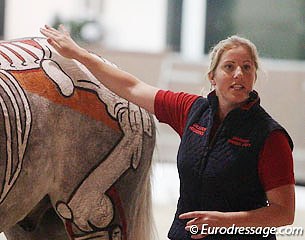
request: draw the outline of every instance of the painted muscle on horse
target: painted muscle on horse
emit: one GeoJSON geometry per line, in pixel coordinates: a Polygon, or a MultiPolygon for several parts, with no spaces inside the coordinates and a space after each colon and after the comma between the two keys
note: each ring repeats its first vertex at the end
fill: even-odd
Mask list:
{"type": "MultiPolygon", "coordinates": [[[[9,239],[41,239],[43,216],[48,208],[52,207],[63,222],[70,239],[149,239],[149,221],[144,221],[144,215],[149,213],[145,205],[150,203],[149,169],[155,139],[152,119],[146,111],[114,94],[106,88],[79,62],[63,58],[56,53],[43,37],[0,42],[0,76],[1,136],[0,140],[1,148],[0,177],[2,184],[0,188],[0,215],[5,217],[0,219],[0,231],[4,231],[9,239]],[[32,226],[27,226],[29,218],[32,226]],[[140,222],[147,226],[140,226],[140,222]]],[[[58,239],[54,236],[47,239],[58,239]]],[[[100,60],[112,64],[101,58],[100,60]]]]}

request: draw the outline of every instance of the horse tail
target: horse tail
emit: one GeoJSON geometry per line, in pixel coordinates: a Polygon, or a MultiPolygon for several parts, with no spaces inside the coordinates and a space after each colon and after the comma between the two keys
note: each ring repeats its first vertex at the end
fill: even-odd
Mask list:
{"type": "Polygon", "coordinates": [[[152,133],[151,138],[144,134],[145,139],[142,153],[143,153],[142,159],[138,171],[140,171],[140,176],[137,180],[137,185],[134,189],[134,202],[130,202],[131,207],[130,210],[132,213],[134,220],[129,222],[129,229],[133,230],[127,235],[127,239],[137,240],[141,240],[145,239],[150,240],[156,239],[156,232],[152,208],[152,185],[151,187],[152,177],[153,154],[155,143],[155,128],[152,116],[151,117],[152,125],[152,133]]]}
{"type": "Polygon", "coordinates": [[[134,211],[134,221],[130,221],[129,225],[129,229],[132,229],[133,231],[129,233],[127,239],[139,240],[146,239],[153,239],[155,230],[154,229],[154,224],[152,210],[151,184],[151,168],[148,173],[136,190],[138,196],[136,198],[134,204],[133,203],[131,211],[134,211]]]}

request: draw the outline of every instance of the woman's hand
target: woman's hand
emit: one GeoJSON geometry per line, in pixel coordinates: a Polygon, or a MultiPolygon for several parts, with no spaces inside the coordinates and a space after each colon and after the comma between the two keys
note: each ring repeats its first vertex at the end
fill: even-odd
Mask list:
{"type": "Polygon", "coordinates": [[[193,211],[195,212],[190,212],[182,214],[178,217],[181,219],[192,219],[187,222],[185,229],[193,234],[192,235],[192,239],[199,239],[203,238],[207,236],[207,234],[200,234],[203,233],[207,233],[206,229],[210,227],[229,227],[229,223],[225,213],[216,211],[193,211]],[[204,226],[204,230],[203,232],[201,231],[204,226]],[[198,234],[195,233],[198,231],[198,234]]]}
{"type": "Polygon", "coordinates": [[[71,37],[69,33],[63,25],[59,25],[59,30],[57,30],[45,24],[45,28],[41,28],[40,31],[43,35],[47,37],[47,40],[52,47],[54,47],[57,52],[64,57],[68,58],[72,58],[77,60],[85,53],[87,53],[87,51],[79,46],[71,37]]]}

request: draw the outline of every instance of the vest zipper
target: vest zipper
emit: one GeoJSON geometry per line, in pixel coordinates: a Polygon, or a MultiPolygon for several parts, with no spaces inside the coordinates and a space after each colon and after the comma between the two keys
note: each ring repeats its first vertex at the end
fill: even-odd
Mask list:
{"type": "MultiPolygon", "coordinates": [[[[210,141],[208,139],[208,147],[205,153],[204,154],[203,159],[201,161],[200,168],[200,172],[202,173],[206,166],[207,162],[207,158],[211,150],[212,149],[217,137],[218,136],[220,131],[222,130],[224,121],[220,124],[220,125],[216,131],[216,132],[213,137],[210,141]]],[[[209,131],[209,135],[210,134],[213,126],[212,126],[209,131]]],[[[213,119],[213,123],[214,125],[214,121],[213,119]]]]}
{"type": "MultiPolygon", "coordinates": [[[[226,121],[230,121],[228,119],[232,118],[231,115],[232,115],[232,111],[227,114],[227,115],[221,123],[218,128],[216,132],[211,140],[210,142],[209,140],[207,151],[205,152],[203,162],[202,160],[201,165],[200,172],[202,172],[203,171],[207,163],[206,159],[214,145],[219,134],[221,132],[226,121]]],[[[214,125],[214,118],[216,113],[214,113],[213,116],[213,123],[214,125]]],[[[212,126],[210,130],[211,132],[213,125],[212,126]]],[[[210,135],[210,132],[209,133],[210,135]]]]}

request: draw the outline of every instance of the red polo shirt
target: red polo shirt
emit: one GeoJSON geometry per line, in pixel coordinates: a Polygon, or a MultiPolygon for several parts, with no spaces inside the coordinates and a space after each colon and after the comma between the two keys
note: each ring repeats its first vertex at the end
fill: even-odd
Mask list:
{"type": "MultiPolygon", "coordinates": [[[[281,130],[275,130],[268,136],[260,153],[258,165],[259,177],[265,191],[266,191],[288,184],[295,184],[293,168],[293,161],[292,152],[286,135],[281,130]]],[[[176,93],[168,91],[159,90],[156,95],[154,109],[157,119],[161,122],[169,124],[179,135],[181,138],[187,119],[188,113],[193,103],[199,96],[182,92],[176,93]]],[[[217,130],[217,125],[212,127],[217,130]]]]}

